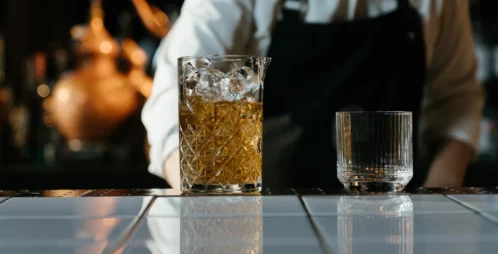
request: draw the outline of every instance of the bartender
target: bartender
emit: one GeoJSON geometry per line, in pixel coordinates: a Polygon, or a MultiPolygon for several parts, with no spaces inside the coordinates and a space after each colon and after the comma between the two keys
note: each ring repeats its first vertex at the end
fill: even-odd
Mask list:
{"type": "Polygon", "coordinates": [[[308,187],[340,188],[336,175],[334,128],[335,112],[343,110],[400,110],[413,112],[415,158],[428,158],[426,166],[416,159],[412,184],[428,187],[455,187],[462,186],[467,167],[477,152],[480,123],[484,101],[482,89],[476,78],[476,59],[474,53],[468,0],[308,0],[186,0],[180,16],[158,51],[158,64],[151,96],[145,106],[142,116],[151,146],[149,171],[164,178],[174,187],[180,186],[179,166],[177,58],[183,56],[197,56],[217,54],[241,54],[273,57],[265,82],[264,100],[263,187],[308,187]]]}

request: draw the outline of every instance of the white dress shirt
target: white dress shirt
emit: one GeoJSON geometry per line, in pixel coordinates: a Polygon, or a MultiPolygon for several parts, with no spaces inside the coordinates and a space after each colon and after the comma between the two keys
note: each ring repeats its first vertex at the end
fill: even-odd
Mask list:
{"type": "MultiPolygon", "coordinates": [[[[148,132],[148,139],[151,146],[149,172],[163,177],[163,165],[165,161],[179,145],[178,110],[177,57],[186,56],[196,56],[216,54],[241,54],[262,56],[266,55],[271,42],[272,29],[280,17],[281,2],[277,0],[186,0],[183,6],[179,17],[157,52],[157,67],[151,96],[143,109],[142,120],[148,132]]],[[[426,47],[427,84],[424,92],[422,117],[420,127],[426,141],[447,138],[460,141],[467,144],[477,152],[482,111],[484,102],[482,89],[476,77],[477,62],[475,56],[469,12],[469,0],[411,0],[411,5],[418,10],[423,21],[424,36],[426,47]]],[[[304,19],[307,23],[326,23],[344,20],[352,20],[361,16],[375,17],[396,10],[397,0],[309,0],[304,19]]],[[[301,8],[295,4],[289,4],[286,8],[301,8]]]]}

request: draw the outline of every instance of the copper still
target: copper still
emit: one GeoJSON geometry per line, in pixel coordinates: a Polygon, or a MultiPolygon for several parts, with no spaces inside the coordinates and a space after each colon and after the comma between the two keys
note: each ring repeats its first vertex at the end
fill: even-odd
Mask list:
{"type": "MultiPolygon", "coordinates": [[[[157,7],[149,4],[146,0],[131,0],[142,22],[149,32],[159,39],[164,38],[168,33],[172,25],[167,15],[157,7]]],[[[153,81],[150,77],[146,76],[144,71],[145,69],[146,60],[136,56],[140,55],[141,50],[135,42],[129,40],[124,43],[123,48],[125,55],[130,61],[132,64],[132,69],[129,74],[131,82],[136,85],[139,92],[146,98],[150,96],[153,81]]]]}
{"type": "MultiPolygon", "coordinates": [[[[158,8],[152,5],[149,5],[146,0],[132,0],[133,3],[143,23],[148,30],[158,38],[164,38],[168,33],[172,25],[167,15],[158,8]]],[[[136,88],[141,92],[141,94],[147,98],[150,96],[152,88],[152,79],[143,75],[144,66],[135,61],[131,61],[134,67],[130,73],[130,80],[139,87],[136,88]]],[[[130,43],[124,46],[124,51],[127,52],[133,52],[133,50],[138,48],[136,44],[130,43]]],[[[149,159],[150,145],[145,138],[145,152],[147,159],[149,159]]],[[[133,54],[129,53],[126,56],[130,56],[133,54]]]]}
{"type": "Polygon", "coordinates": [[[167,15],[155,6],[148,4],[146,0],[132,0],[133,3],[143,23],[148,30],[155,36],[160,39],[164,38],[170,30],[171,25],[167,15]]]}
{"type": "Polygon", "coordinates": [[[140,106],[136,90],[127,76],[119,72],[116,65],[116,60],[120,52],[119,45],[105,29],[103,23],[103,11],[101,5],[101,0],[92,0],[89,28],[81,40],[81,53],[87,56],[78,69],[65,75],[56,83],[50,100],[46,102],[46,107],[53,122],[60,133],[68,140],[95,141],[106,140],[118,126],[140,106]]]}
{"type": "MultiPolygon", "coordinates": [[[[140,94],[145,98],[149,98],[152,88],[152,78],[145,74],[149,56],[132,39],[126,39],[120,46],[112,37],[104,27],[101,0],[91,0],[90,20],[87,26],[74,27],[71,32],[74,39],[78,39],[79,43],[77,55],[82,56],[84,60],[79,63],[77,69],[63,76],[56,84],[50,96],[44,103],[46,118],[50,120],[50,125],[54,125],[62,136],[67,140],[70,148],[72,142],[98,144],[107,141],[117,128],[132,114],[138,110],[142,102],[136,95],[140,94]],[[130,65],[129,71],[123,74],[118,69],[116,61],[120,53],[125,57],[130,65]]],[[[146,28],[157,38],[163,38],[168,32],[171,26],[167,15],[155,6],[148,4],[146,0],[132,0],[133,4],[146,28]]],[[[145,139],[145,151],[147,159],[150,146],[145,139]]]]}

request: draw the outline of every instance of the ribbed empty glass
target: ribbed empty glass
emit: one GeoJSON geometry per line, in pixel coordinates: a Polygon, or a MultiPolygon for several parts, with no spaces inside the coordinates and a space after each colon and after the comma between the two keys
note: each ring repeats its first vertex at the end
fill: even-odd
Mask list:
{"type": "Polygon", "coordinates": [[[336,113],[337,170],[338,178],[345,187],[351,191],[372,192],[384,192],[401,191],[413,177],[413,156],[412,133],[412,112],[378,111],[373,112],[363,111],[336,113]]]}

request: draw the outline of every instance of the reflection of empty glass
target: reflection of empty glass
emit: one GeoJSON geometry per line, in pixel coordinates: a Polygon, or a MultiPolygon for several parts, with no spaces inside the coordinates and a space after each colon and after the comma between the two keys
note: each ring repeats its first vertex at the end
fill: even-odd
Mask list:
{"type": "Polygon", "coordinates": [[[357,196],[355,197],[341,197],[338,207],[338,245],[340,254],[365,253],[379,253],[371,247],[373,246],[380,246],[383,253],[413,254],[413,204],[411,200],[408,196],[357,196]]]}
{"type": "Polygon", "coordinates": [[[263,79],[270,58],[242,56],[210,56],[206,57],[184,57],[179,59],[179,85],[180,145],[181,191],[190,192],[252,192],[261,190],[262,180],[262,110],[263,79]]]}
{"type": "Polygon", "coordinates": [[[347,189],[362,191],[400,191],[406,186],[413,176],[412,132],[412,112],[366,112],[358,111],[356,112],[337,112],[336,117],[337,166],[338,178],[347,189]]]}
{"type": "Polygon", "coordinates": [[[263,235],[262,200],[261,196],[231,196],[229,197],[211,197],[207,198],[201,197],[182,198],[181,203],[181,253],[262,253],[263,235]]]}

